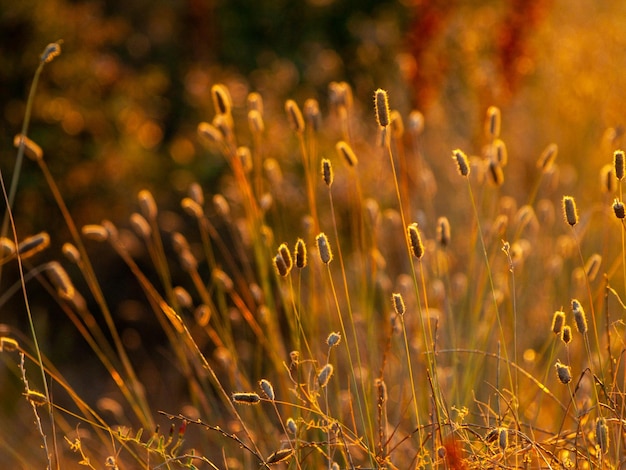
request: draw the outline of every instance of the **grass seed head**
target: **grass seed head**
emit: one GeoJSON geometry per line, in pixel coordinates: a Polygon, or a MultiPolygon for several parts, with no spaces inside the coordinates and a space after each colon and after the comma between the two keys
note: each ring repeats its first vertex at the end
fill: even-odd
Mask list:
{"type": "Polygon", "coordinates": [[[27,259],[44,250],[50,245],[50,237],[47,232],[42,232],[27,238],[18,244],[17,250],[20,255],[22,259],[27,259]]]}
{"type": "Polygon", "coordinates": [[[406,310],[405,304],[401,293],[393,293],[392,295],[392,299],[394,310],[396,314],[401,316],[405,314],[406,310]]]}
{"type": "Polygon", "coordinates": [[[600,170],[600,189],[602,193],[614,194],[617,184],[617,180],[615,176],[614,169],[613,165],[609,164],[605,164],[600,170]]]}
{"type": "Polygon", "coordinates": [[[293,265],[293,260],[288,246],[286,243],[282,243],[278,248],[278,253],[281,255],[285,262],[290,271],[293,265]]]}
{"type": "Polygon", "coordinates": [[[340,333],[336,332],[331,332],[328,336],[326,340],[326,342],[330,348],[338,345],[341,341],[341,337],[340,333]]]}
{"type": "Polygon", "coordinates": [[[216,84],[211,87],[211,94],[215,111],[216,113],[221,114],[225,114],[230,115],[232,108],[232,99],[228,90],[227,87],[222,84],[216,84]]]}
{"type": "Polygon", "coordinates": [[[354,152],[348,143],[344,141],[339,141],[336,145],[336,150],[339,156],[344,159],[349,167],[354,167],[358,164],[358,160],[354,152]]]}
{"type": "Polygon", "coordinates": [[[595,438],[597,446],[598,446],[603,454],[608,452],[609,448],[609,441],[608,426],[605,417],[597,417],[595,425],[595,438]]]}
{"type": "Polygon", "coordinates": [[[591,281],[595,280],[599,271],[600,267],[602,263],[602,257],[597,253],[593,253],[587,261],[584,268],[587,278],[591,281]]]}
{"type": "Polygon", "coordinates": [[[544,150],[540,156],[537,161],[537,168],[541,169],[541,171],[545,173],[551,169],[555,159],[556,159],[558,152],[558,146],[554,143],[550,143],[544,150]]]}
{"type": "Polygon", "coordinates": [[[439,217],[437,221],[437,240],[442,247],[446,247],[449,245],[451,236],[450,225],[449,221],[447,217],[439,217]]]}
{"type": "Polygon", "coordinates": [[[218,268],[214,268],[212,272],[212,277],[220,289],[225,292],[230,292],[234,289],[234,284],[232,280],[228,274],[222,270],[218,268]]]}
{"type": "Polygon", "coordinates": [[[14,339],[9,337],[3,336],[1,337],[0,338],[0,352],[11,352],[15,351],[19,349],[19,343],[14,339]]]}
{"type": "Polygon", "coordinates": [[[291,448],[286,448],[284,449],[278,450],[274,452],[269,456],[265,462],[265,464],[270,465],[279,464],[277,463],[284,462],[292,457],[295,451],[291,448]]]}
{"type": "Polygon", "coordinates": [[[280,253],[277,253],[273,259],[273,264],[276,271],[281,277],[285,277],[289,274],[290,270],[287,265],[283,257],[280,253]]]}
{"type": "Polygon", "coordinates": [[[264,109],[263,100],[262,96],[257,92],[250,92],[247,97],[247,106],[248,110],[253,110],[257,111],[262,114],[264,109]]]}
{"type": "Polygon", "coordinates": [[[26,393],[26,397],[29,402],[35,406],[41,406],[45,405],[49,402],[48,401],[46,397],[43,393],[32,390],[28,390],[26,393]]]}
{"type": "Polygon", "coordinates": [[[496,161],[490,161],[488,165],[490,180],[495,186],[501,186],[504,181],[504,174],[501,165],[496,161]]]}
{"type": "Polygon", "coordinates": [[[259,383],[260,388],[261,388],[268,399],[273,401],[275,398],[274,390],[272,385],[268,380],[264,379],[261,379],[259,383]]]}
{"type": "Polygon", "coordinates": [[[569,225],[573,227],[577,224],[579,219],[578,216],[576,204],[574,198],[570,196],[563,196],[562,203],[563,212],[565,220],[569,225]]]}
{"type": "Polygon", "coordinates": [[[139,213],[133,213],[130,217],[130,224],[133,229],[137,235],[141,237],[145,240],[149,239],[152,233],[151,227],[147,220],[139,213]]]}
{"type": "Polygon", "coordinates": [[[584,334],[587,332],[588,328],[586,317],[583,307],[577,299],[573,299],[571,302],[571,305],[575,323],[578,331],[582,334],[584,334]]]}
{"type": "Polygon", "coordinates": [[[376,118],[379,126],[383,128],[387,127],[390,122],[390,116],[388,100],[388,95],[386,91],[378,88],[375,92],[375,100],[376,118]]]}
{"type": "Polygon", "coordinates": [[[305,120],[308,126],[312,129],[317,132],[319,130],[321,123],[321,115],[318,100],[310,98],[304,102],[303,108],[303,112],[305,120]]]}
{"type": "Polygon", "coordinates": [[[297,435],[297,425],[293,418],[289,417],[286,421],[286,427],[287,431],[293,435],[297,435]]]}
{"type": "Polygon", "coordinates": [[[241,404],[251,405],[258,404],[261,400],[260,396],[256,393],[252,392],[236,392],[232,394],[232,399],[234,403],[241,404]]]}
{"type": "Polygon", "coordinates": [[[570,326],[568,325],[564,325],[561,330],[561,339],[564,344],[567,345],[572,341],[572,331],[570,326]]]}
{"type": "Polygon", "coordinates": [[[321,388],[322,388],[326,387],[334,371],[332,364],[326,364],[320,371],[318,375],[318,383],[320,387],[321,388]]]}
{"type": "Polygon", "coordinates": [[[62,41],[58,41],[53,43],[48,44],[42,53],[40,57],[41,62],[46,63],[50,63],[55,58],[61,54],[61,47],[60,45],[62,41]]]}
{"type": "Polygon", "coordinates": [[[305,241],[298,237],[295,247],[295,265],[300,269],[306,267],[307,263],[307,251],[305,241]]]}
{"type": "Polygon", "coordinates": [[[46,265],[46,270],[51,283],[57,290],[60,296],[65,299],[71,299],[75,294],[75,288],[69,276],[63,267],[57,261],[52,261],[46,265]]]}
{"type": "Polygon", "coordinates": [[[197,131],[198,135],[202,141],[210,147],[218,147],[224,143],[224,134],[216,127],[212,124],[207,122],[200,122],[197,127],[197,131]]]}
{"type": "Polygon", "coordinates": [[[565,313],[562,311],[555,311],[553,315],[551,330],[556,335],[560,334],[565,323],[565,313]]]}
{"type": "Polygon", "coordinates": [[[558,379],[562,384],[566,384],[570,383],[572,379],[571,373],[571,369],[569,366],[562,364],[558,359],[555,365],[555,367],[558,379]]]}
{"type": "Polygon", "coordinates": [[[498,444],[500,448],[500,449],[504,451],[508,446],[508,429],[507,429],[503,427],[498,429],[498,444]]]}
{"type": "Polygon", "coordinates": [[[253,135],[259,135],[263,133],[265,129],[264,121],[262,114],[257,110],[253,109],[248,112],[248,122],[250,130],[253,135]]]}
{"type": "Polygon", "coordinates": [[[334,176],[332,166],[330,160],[324,158],[321,162],[322,176],[324,183],[329,187],[331,186],[334,180],[334,176]]]}
{"type": "Polygon", "coordinates": [[[180,286],[176,286],[173,290],[173,293],[177,303],[180,306],[187,309],[193,309],[193,301],[191,296],[188,291],[184,288],[180,286]]]}
{"type": "Polygon", "coordinates": [[[14,137],[14,147],[18,148],[23,145],[24,150],[24,154],[30,159],[35,161],[43,159],[43,151],[39,145],[25,135],[19,134],[14,137]]]}
{"type": "Polygon", "coordinates": [[[288,120],[291,127],[296,133],[300,133],[304,132],[304,127],[305,125],[302,113],[297,103],[293,100],[290,99],[285,102],[285,110],[287,114],[288,120]]]}
{"type": "Polygon", "coordinates": [[[467,157],[465,153],[459,149],[453,150],[453,159],[456,161],[458,170],[461,176],[467,177],[470,171],[469,162],[467,157]]]}
{"type": "Polygon", "coordinates": [[[137,196],[141,212],[146,219],[151,221],[156,219],[157,213],[157,207],[156,203],[152,194],[149,190],[144,189],[139,192],[137,196]]]}
{"type": "Polygon", "coordinates": [[[316,236],[316,241],[320,258],[323,263],[327,265],[332,261],[333,255],[326,235],[322,232],[316,236]]]}
{"type": "Polygon", "coordinates": [[[621,220],[625,218],[626,214],[626,209],[622,201],[615,199],[613,205],[613,210],[616,217],[617,218],[621,220]]]}
{"type": "Polygon", "coordinates": [[[414,224],[409,225],[407,229],[408,236],[412,253],[416,258],[421,259],[424,254],[424,246],[422,242],[420,233],[418,228],[417,223],[412,223],[414,224]]]}
{"type": "Polygon", "coordinates": [[[624,178],[625,168],[625,155],[623,150],[616,150],[614,153],[614,160],[613,158],[614,166],[614,170],[616,178],[620,181],[624,178]]]}
{"type": "Polygon", "coordinates": [[[501,122],[501,113],[499,108],[495,106],[490,106],[487,110],[486,114],[485,127],[485,133],[487,138],[491,140],[498,138],[500,134],[501,122]]]}

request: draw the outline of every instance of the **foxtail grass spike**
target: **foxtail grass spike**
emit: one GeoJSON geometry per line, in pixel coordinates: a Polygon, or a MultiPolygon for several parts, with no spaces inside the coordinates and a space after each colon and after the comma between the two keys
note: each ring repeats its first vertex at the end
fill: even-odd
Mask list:
{"type": "Polygon", "coordinates": [[[292,129],[297,133],[303,133],[305,124],[300,108],[294,100],[288,99],[285,104],[285,110],[287,114],[288,120],[292,129]]]}
{"type": "Polygon", "coordinates": [[[322,159],[321,163],[322,171],[322,177],[325,184],[329,187],[331,186],[334,180],[334,176],[331,162],[327,159],[322,159]]]}
{"type": "Polygon", "coordinates": [[[565,323],[565,313],[562,311],[556,311],[553,315],[551,330],[556,335],[560,334],[563,327],[565,323]]]}
{"type": "Polygon", "coordinates": [[[563,196],[562,202],[563,212],[565,220],[569,225],[573,227],[577,224],[579,220],[578,215],[576,204],[574,198],[570,196],[563,196]]]}
{"type": "Polygon", "coordinates": [[[470,171],[469,162],[467,157],[465,153],[459,149],[453,150],[453,159],[456,161],[458,170],[461,176],[467,177],[470,171]]]}
{"type": "Polygon", "coordinates": [[[17,134],[14,139],[14,147],[18,148],[23,145],[24,147],[24,152],[27,157],[35,161],[43,159],[43,151],[40,146],[28,137],[21,134],[17,134]]]}
{"type": "Polygon", "coordinates": [[[615,199],[612,207],[616,218],[620,219],[621,220],[625,218],[626,214],[626,209],[623,202],[617,199],[615,199]]]}
{"type": "Polygon", "coordinates": [[[300,269],[306,267],[307,263],[307,251],[305,241],[299,238],[296,243],[295,248],[295,265],[300,269]]]}
{"type": "Polygon", "coordinates": [[[570,326],[568,325],[564,325],[561,330],[560,337],[561,337],[561,341],[566,345],[568,345],[572,340],[572,331],[570,326]]]}
{"type": "Polygon", "coordinates": [[[352,149],[349,144],[344,141],[339,141],[336,145],[336,150],[340,158],[343,158],[349,167],[354,167],[358,164],[358,160],[355,153],[352,149]]]}
{"type": "Polygon", "coordinates": [[[499,108],[495,106],[490,106],[487,110],[486,116],[485,127],[485,132],[487,137],[491,140],[498,138],[500,134],[501,120],[501,113],[499,108]]]}
{"type": "Polygon", "coordinates": [[[323,263],[327,265],[332,261],[333,255],[326,235],[323,232],[316,236],[316,241],[320,258],[323,263]]]}
{"type": "Polygon", "coordinates": [[[388,100],[388,96],[386,91],[378,88],[375,92],[375,101],[376,117],[378,125],[382,128],[386,128],[390,122],[390,114],[388,100]]]}
{"type": "Polygon", "coordinates": [[[562,384],[567,384],[571,382],[572,378],[571,372],[571,368],[557,360],[555,366],[557,377],[562,384]]]}
{"type": "Polygon", "coordinates": [[[215,111],[219,114],[230,114],[232,107],[232,100],[230,94],[228,90],[225,85],[219,84],[214,84],[211,89],[211,94],[213,101],[215,111]]]}
{"type": "Polygon", "coordinates": [[[585,334],[588,330],[588,326],[586,316],[583,307],[577,299],[573,299],[571,302],[572,311],[577,329],[581,334],[585,334]]]}
{"type": "Polygon", "coordinates": [[[620,150],[616,150],[614,153],[614,170],[616,178],[620,181],[624,178],[625,168],[625,156],[624,151],[620,150]]]}
{"type": "Polygon", "coordinates": [[[420,233],[418,228],[417,223],[412,223],[414,224],[409,225],[407,229],[408,236],[412,253],[416,258],[421,259],[424,254],[424,247],[422,242],[420,233]]]}

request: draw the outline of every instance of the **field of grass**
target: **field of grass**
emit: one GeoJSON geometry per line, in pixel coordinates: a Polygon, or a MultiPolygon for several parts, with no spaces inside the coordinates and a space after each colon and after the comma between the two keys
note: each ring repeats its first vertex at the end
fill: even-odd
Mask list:
{"type": "MultiPolygon", "coordinates": [[[[431,76],[416,68],[407,51],[397,56],[399,76],[382,83],[329,80],[320,93],[314,85],[300,87],[285,99],[279,89],[284,76],[276,69],[277,83],[255,92],[239,75],[226,72],[205,84],[206,115],[193,124],[196,130],[169,147],[176,164],[169,185],[138,190],[127,214],[116,204],[108,218],[102,206],[68,204],[64,193],[74,190],[30,132],[40,78],[65,60],[63,43],[51,43],[42,51],[14,143],[15,164],[0,180],[6,212],[0,242],[3,320],[0,326],[0,462],[5,468],[197,469],[621,468],[626,460],[626,342],[626,211],[623,201],[625,166],[619,99],[624,93],[616,65],[584,68],[585,58],[599,66],[626,42],[614,10],[587,5],[606,34],[604,43],[583,27],[586,9],[574,7],[564,23],[559,8],[537,0],[507,27],[519,42],[507,42],[514,66],[502,45],[500,82],[484,71],[481,35],[492,25],[499,8],[457,7],[453,12],[437,11],[447,30],[420,57],[433,67],[431,76]],[[48,206],[42,220],[55,219],[55,230],[27,231],[38,224],[21,195],[21,172],[39,177],[48,206]],[[443,65],[433,58],[447,47],[466,62],[443,65]],[[409,104],[410,84],[422,86],[413,101],[425,107],[421,112],[409,104]],[[470,14],[477,29],[456,28],[470,14]],[[199,169],[204,162],[215,170],[210,179],[199,169]],[[605,50],[591,61],[592,50],[605,50]]],[[[144,142],[159,133],[155,127],[132,126],[144,142]]],[[[141,171],[133,182],[141,187],[141,171]]]]}

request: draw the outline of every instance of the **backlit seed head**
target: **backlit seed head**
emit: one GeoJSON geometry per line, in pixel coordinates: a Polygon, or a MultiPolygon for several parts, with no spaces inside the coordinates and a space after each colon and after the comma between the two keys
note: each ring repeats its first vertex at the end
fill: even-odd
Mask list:
{"type": "Polygon", "coordinates": [[[260,388],[261,388],[269,400],[274,400],[275,398],[274,390],[272,385],[268,380],[264,379],[261,379],[259,383],[260,388]]]}
{"type": "Polygon", "coordinates": [[[139,213],[133,213],[130,217],[130,222],[131,226],[136,233],[141,237],[145,239],[150,238],[152,231],[151,227],[147,220],[139,213]]]}
{"type": "Polygon", "coordinates": [[[398,293],[393,293],[392,295],[392,299],[394,310],[396,314],[401,316],[405,314],[406,309],[402,294],[398,293]]]}
{"type": "Polygon", "coordinates": [[[35,161],[43,159],[43,151],[39,145],[32,140],[23,134],[19,134],[14,137],[14,147],[18,148],[23,145],[24,150],[24,154],[30,159],[35,161]]]}
{"type": "Polygon", "coordinates": [[[304,102],[303,108],[303,112],[305,120],[308,126],[315,131],[318,131],[321,124],[321,115],[318,101],[314,99],[310,98],[304,102]]]}
{"type": "Polygon", "coordinates": [[[224,134],[216,127],[212,124],[205,122],[200,122],[197,127],[197,132],[200,139],[210,146],[218,146],[224,142],[224,134]]]}
{"type": "Polygon", "coordinates": [[[181,204],[181,208],[189,215],[197,219],[201,219],[204,214],[202,206],[192,199],[188,197],[182,199],[181,204]]]}
{"type": "Polygon", "coordinates": [[[499,428],[498,435],[498,444],[501,450],[505,450],[508,446],[508,430],[505,428],[499,428]]]}
{"type": "Polygon", "coordinates": [[[424,116],[420,111],[414,110],[410,112],[408,120],[409,128],[410,132],[416,137],[419,137],[422,133],[424,129],[424,116]]]}
{"type": "Polygon", "coordinates": [[[617,182],[615,175],[613,165],[607,164],[601,168],[600,173],[600,188],[602,193],[607,193],[612,194],[616,190],[617,182]]]}
{"type": "Polygon", "coordinates": [[[27,238],[18,244],[17,250],[20,255],[22,259],[26,259],[46,249],[50,244],[50,238],[47,232],[41,232],[41,233],[31,236],[27,238]]]}
{"type": "Polygon", "coordinates": [[[550,143],[544,150],[537,161],[537,167],[541,169],[543,173],[550,170],[557,156],[558,152],[558,147],[555,143],[550,143]]]}
{"type": "Polygon", "coordinates": [[[485,133],[488,139],[494,139],[498,138],[500,134],[501,120],[501,113],[499,108],[495,106],[490,106],[487,110],[486,114],[485,127],[485,133]]]}
{"type": "Polygon", "coordinates": [[[8,258],[13,256],[16,252],[16,247],[13,241],[6,237],[0,237],[0,259],[8,258]]]}
{"type": "Polygon", "coordinates": [[[216,211],[222,218],[227,219],[230,217],[230,206],[228,202],[224,196],[220,194],[215,194],[212,199],[213,204],[216,211]]]}
{"type": "Polygon", "coordinates": [[[240,404],[244,404],[251,405],[259,403],[261,400],[260,396],[256,393],[252,392],[236,392],[232,394],[232,399],[234,403],[240,404]]]}
{"type": "Polygon", "coordinates": [[[326,364],[320,371],[318,375],[318,383],[320,387],[321,388],[325,388],[328,383],[334,371],[332,364],[326,364]]]}
{"type": "Polygon", "coordinates": [[[459,173],[466,178],[469,174],[470,170],[468,159],[465,153],[459,149],[453,150],[453,159],[456,161],[459,173]]]}
{"type": "Polygon", "coordinates": [[[609,440],[608,427],[605,417],[597,417],[595,425],[595,438],[597,446],[599,447],[602,453],[608,452],[609,448],[609,440]]]}
{"type": "Polygon", "coordinates": [[[262,115],[258,110],[253,109],[248,112],[248,123],[250,130],[253,135],[258,135],[263,133],[265,129],[264,123],[262,115]]]}
{"type": "Polygon", "coordinates": [[[336,150],[340,158],[343,158],[350,167],[354,167],[358,164],[358,160],[354,152],[348,143],[344,141],[339,141],[336,145],[336,150]]]}
{"type": "Polygon", "coordinates": [[[298,239],[295,246],[295,266],[301,269],[307,266],[307,251],[305,241],[299,238],[298,239]]]}
{"type": "Polygon", "coordinates": [[[14,339],[9,337],[3,336],[1,337],[0,338],[0,352],[11,352],[15,351],[19,349],[19,343],[14,339]]]}
{"type": "Polygon", "coordinates": [[[450,238],[451,234],[449,221],[447,217],[439,217],[437,221],[437,240],[442,247],[447,247],[450,242],[450,238]]]}
{"type": "Polygon", "coordinates": [[[574,198],[570,196],[563,196],[562,203],[564,217],[566,222],[571,226],[575,226],[578,222],[578,216],[576,204],[574,198]]]}
{"type": "Polygon", "coordinates": [[[287,431],[293,435],[295,435],[297,432],[297,425],[295,421],[291,418],[288,418],[286,422],[286,427],[287,431]]]}
{"type": "Polygon", "coordinates": [[[95,224],[91,224],[81,227],[81,233],[88,239],[100,242],[104,242],[108,239],[109,235],[108,231],[106,230],[104,226],[95,224]]]}
{"type": "Polygon", "coordinates": [[[495,186],[501,186],[504,181],[504,174],[501,165],[496,161],[490,161],[488,165],[490,180],[495,186]]]}
{"type": "Polygon", "coordinates": [[[57,290],[60,296],[65,299],[71,299],[75,294],[75,288],[69,276],[63,267],[56,260],[46,264],[46,270],[51,283],[57,290]]]}
{"type": "Polygon", "coordinates": [[[572,341],[572,333],[571,328],[569,325],[565,325],[562,327],[561,334],[561,339],[564,344],[567,345],[572,341]]]}
{"type": "Polygon", "coordinates": [[[65,243],[62,247],[62,252],[67,259],[72,263],[77,264],[81,261],[81,257],[80,253],[76,247],[76,246],[71,243],[65,243]]]}
{"type": "Polygon", "coordinates": [[[558,359],[555,365],[555,367],[558,379],[562,384],[566,384],[570,383],[572,379],[571,373],[571,369],[569,366],[562,364],[558,359]]]}
{"type": "Polygon", "coordinates": [[[615,199],[612,207],[616,218],[620,219],[624,219],[626,215],[626,209],[623,203],[617,199],[615,199]]]}
{"type": "Polygon", "coordinates": [[[247,97],[247,104],[248,110],[255,110],[262,114],[264,109],[262,96],[257,92],[250,92],[247,97]]]}
{"type": "Polygon", "coordinates": [[[508,163],[508,153],[506,145],[501,139],[497,139],[493,142],[492,149],[492,156],[493,160],[497,162],[501,167],[505,167],[508,163]]]}
{"type": "Polygon", "coordinates": [[[602,261],[602,257],[597,253],[593,253],[587,261],[584,268],[586,274],[589,281],[593,281],[596,277],[599,271],[602,261]]]}
{"type": "Polygon", "coordinates": [[[211,317],[211,311],[210,307],[204,304],[200,304],[194,311],[194,317],[199,326],[204,327],[208,325],[211,317]]]}
{"type": "Polygon", "coordinates": [[[26,393],[26,397],[29,402],[35,406],[42,406],[48,403],[48,401],[46,397],[43,393],[32,390],[28,390],[26,393]]]}
{"type": "Polygon", "coordinates": [[[294,100],[288,99],[285,104],[285,111],[286,111],[289,123],[292,129],[298,133],[302,133],[304,130],[304,120],[300,108],[294,100]]]}
{"type": "Polygon", "coordinates": [[[139,192],[137,197],[141,211],[145,218],[151,221],[156,219],[157,213],[157,207],[156,203],[152,194],[149,190],[144,189],[139,192]]]}
{"type": "Polygon", "coordinates": [[[177,303],[181,307],[189,309],[193,308],[193,301],[188,291],[184,288],[180,286],[177,286],[173,288],[173,293],[177,303]]]}
{"type": "Polygon", "coordinates": [[[616,178],[621,181],[624,177],[625,169],[625,156],[624,151],[620,150],[616,150],[614,153],[614,170],[616,178]]]}
{"type": "Polygon", "coordinates": [[[329,187],[333,184],[334,176],[332,166],[330,160],[324,158],[321,162],[322,175],[324,183],[329,187]]]}
{"type": "Polygon", "coordinates": [[[572,299],[571,303],[574,319],[577,329],[581,334],[585,334],[587,332],[588,328],[586,317],[583,307],[577,299],[572,299]]]}
{"type": "Polygon", "coordinates": [[[274,452],[266,459],[265,464],[268,465],[274,465],[279,463],[284,462],[290,458],[291,458],[294,453],[294,449],[290,448],[286,448],[284,449],[278,450],[274,452]]]}
{"type": "Polygon", "coordinates": [[[233,290],[234,286],[232,279],[222,270],[218,268],[214,268],[212,272],[212,279],[216,282],[217,286],[225,292],[230,292],[233,290]]]}
{"type": "Polygon", "coordinates": [[[288,269],[291,269],[293,265],[293,261],[292,258],[291,253],[287,244],[286,243],[282,243],[278,248],[278,252],[282,257],[287,265],[288,269]]]}
{"type": "Polygon", "coordinates": [[[322,232],[316,236],[316,241],[320,258],[323,263],[327,265],[332,261],[333,255],[326,235],[322,232]]]}
{"type": "Polygon", "coordinates": [[[565,323],[565,313],[562,311],[555,311],[553,315],[552,324],[551,329],[553,333],[557,335],[560,334],[565,323]]]}
{"type": "Polygon", "coordinates": [[[387,127],[390,122],[390,116],[388,100],[388,96],[386,91],[378,88],[375,92],[375,100],[376,118],[379,126],[383,128],[387,127]]]}
{"type": "Polygon", "coordinates": [[[338,345],[341,341],[341,337],[340,333],[336,332],[333,332],[328,335],[326,342],[331,348],[338,345]]]}
{"type": "Polygon", "coordinates": [[[204,192],[202,188],[199,183],[193,182],[195,183],[191,183],[188,189],[188,197],[195,201],[199,206],[204,206],[205,202],[204,196],[204,192]]]}
{"type": "Polygon", "coordinates": [[[222,84],[216,84],[211,87],[211,94],[214,106],[216,113],[221,114],[230,114],[232,107],[232,100],[229,92],[226,86],[222,84]]]}
{"type": "Polygon", "coordinates": [[[421,259],[424,253],[424,246],[422,242],[420,233],[418,229],[417,223],[413,223],[407,227],[408,238],[410,243],[411,250],[413,254],[416,258],[421,259]]]}
{"type": "Polygon", "coordinates": [[[289,269],[284,259],[280,253],[278,253],[273,259],[273,264],[276,271],[281,277],[286,277],[289,273],[289,269]]]}
{"type": "Polygon", "coordinates": [[[41,62],[48,63],[61,54],[61,47],[60,45],[62,41],[58,41],[53,43],[48,44],[42,53],[40,57],[41,62]]]}

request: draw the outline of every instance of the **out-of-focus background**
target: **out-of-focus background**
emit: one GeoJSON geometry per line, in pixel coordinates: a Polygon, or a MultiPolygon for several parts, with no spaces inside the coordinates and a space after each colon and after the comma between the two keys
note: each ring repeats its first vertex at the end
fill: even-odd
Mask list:
{"type": "MultiPolygon", "coordinates": [[[[141,188],[151,189],[163,211],[171,210],[173,227],[178,223],[174,214],[191,181],[200,182],[208,193],[215,193],[227,163],[198,144],[196,124],[213,117],[210,89],[214,83],[225,83],[233,96],[235,117],[244,118],[247,93],[257,91],[264,97],[268,125],[286,119],[282,104],[289,97],[301,104],[309,97],[318,99],[325,114],[330,81],[345,81],[352,85],[357,106],[370,109],[375,88],[388,89],[392,107],[406,116],[413,108],[423,112],[425,119],[423,150],[432,165],[449,161],[450,150],[459,147],[478,154],[484,142],[483,122],[487,106],[498,105],[502,111],[502,138],[507,142],[512,196],[522,199],[536,177],[535,164],[540,152],[552,141],[559,145],[561,187],[575,193],[581,206],[600,193],[599,171],[622,141],[625,120],[626,76],[623,72],[626,43],[626,4],[620,1],[508,0],[394,0],[128,0],[124,1],[0,0],[0,168],[6,183],[10,180],[16,153],[12,137],[20,132],[29,88],[41,52],[50,41],[62,40],[62,54],[45,68],[37,91],[29,136],[43,148],[46,159],[78,226],[109,219],[123,226],[137,206],[136,195],[141,188]]],[[[23,169],[14,210],[20,238],[44,230],[51,234],[53,256],[70,237],[39,169],[28,159],[23,169]]],[[[91,359],[80,360],[75,351],[84,346],[70,325],[55,331],[55,319],[46,312],[46,299],[36,312],[42,329],[56,333],[46,337],[45,347],[57,365],[77,363],[64,371],[77,383],[93,381],[101,371],[87,371],[91,359]]],[[[129,299],[124,278],[116,276],[117,261],[100,260],[108,269],[103,269],[103,289],[112,295],[118,317],[131,316],[139,307],[129,299]]],[[[28,335],[18,294],[0,306],[0,322],[28,335]]],[[[18,379],[0,384],[0,395],[19,396],[21,384],[18,379]]],[[[271,142],[272,152],[284,153],[280,142],[271,142]]],[[[87,386],[80,390],[97,397],[100,392],[87,386]]],[[[6,274],[3,289],[11,287],[6,274]]]]}

